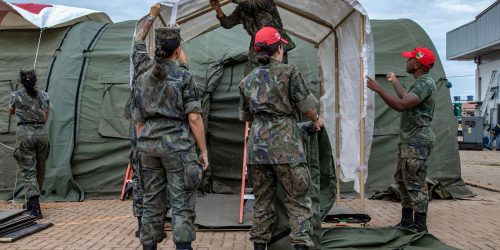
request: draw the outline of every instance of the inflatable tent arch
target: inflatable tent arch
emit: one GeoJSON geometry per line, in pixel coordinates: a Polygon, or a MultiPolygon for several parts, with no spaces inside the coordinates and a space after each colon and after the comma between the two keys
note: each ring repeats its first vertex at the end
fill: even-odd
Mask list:
{"type": "MultiPolygon", "coordinates": [[[[374,75],[374,52],[373,39],[368,16],[357,0],[330,0],[312,1],[290,0],[275,0],[282,19],[285,30],[289,33],[318,47],[319,64],[322,72],[321,111],[332,147],[338,176],[344,182],[355,181],[354,189],[360,193],[361,213],[364,209],[364,183],[367,177],[367,164],[371,147],[374,122],[374,99],[373,92],[366,88],[366,82],[365,75],[374,75]]],[[[187,41],[219,27],[219,23],[207,0],[180,1],[178,8],[177,22],[180,26],[183,39],[187,41]]],[[[162,6],[160,18],[154,25],[158,27],[167,25],[165,20],[170,20],[172,11],[170,7],[162,6]]],[[[236,5],[229,0],[222,0],[221,5],[224,13],[232,13],[236,5]]],[[[149,33],[149,46],[153,43],[153,35],[149,33]]]]}

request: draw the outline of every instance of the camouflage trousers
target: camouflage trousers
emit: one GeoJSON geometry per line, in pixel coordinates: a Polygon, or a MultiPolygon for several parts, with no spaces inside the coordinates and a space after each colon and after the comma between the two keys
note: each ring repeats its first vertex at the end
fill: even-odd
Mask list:
{"type": "Polygon", "coordinates": [[[166,236],[164,229],[166,196],[167,187],[170,194],[170,201],[172,212],[172,231],[174,243],[185,243],[194,241],[196,237],[195,226],[195,218],[196,190],[202,179],[202,167],[195,152],[165,157],[161,158],[141,155],[142,178],[144,186],[144,196],[142,226],[140,238],[143,244],[152,244],[161,242],[166,236]]]}
{"type": "Polygon", "coordinates": [[[432,142],[421,142],[423,143],[399,144],[399,148],[398,163],[395,175],[394,177],[401,195],[401,203],[403,208],[411,208],[417,213],[427,213],[429,201],[429,196],[426,182],[427,170],[427,161],[432,149],[432,142]]]}
{"type": "MultiPolygon", "coordinates": [[[[132,150],[130,158],[131,165],[133,170],[131,179],[133,187],[133,215],[136,217],[142,217],[143,213],[143,206],[144,188],[141,175],[142,175],[141,170],[141,162],[140,153],[136,150],[132,150]]],[[[170,209],[170,204],[169,193],[167,189],[166,194],[166,203],[165,208],[166,214],[170,209]]]]}
{"type": "Polygon", "coordinates": [[[26,198],[32,198],[30,197],[40,196],[43,185],[45,174],[46,162],[50,150],[48,138],[48,131],[44,128],[36,128],[32,127],[28,128],[23,128],[24,126],[19,126],[15,135],[17,136],[16,143],[16,149],[14,153],[14,157],[17,161],[20,168],[20,173],[23,179],[26,198]]]}
{"type": "Polygon", "coordinates": [[[255,196],[253,221],[250,233],[252,242],[259,243],[269,243],[272,236],[272,227],[276,219],[275,203],[278,183],[282,185],[285,195],[284,202],[289,218],[289,222],[291,229],[290,237],[292,245],[299,245],[312,246],[314,245],[310,236],[311,234],[312,201],[309,195],[309,191],[311,183],[311,179],[308,167],[304,162],[299,164],[284,164],[262,165],[248,165],[252,170],[252,180],[254,196],[255,196]]]}
{"type": "Polygon", "coordinates": [[[144,189],[141,176],[141,166],[140,153],[136,150],[132,150],[130,158],[130,162],[133,170],[131,180],[132,178],[133,192],[133,213],[135,217],[141,217],[143,214],[143,203],[144,189]]]}

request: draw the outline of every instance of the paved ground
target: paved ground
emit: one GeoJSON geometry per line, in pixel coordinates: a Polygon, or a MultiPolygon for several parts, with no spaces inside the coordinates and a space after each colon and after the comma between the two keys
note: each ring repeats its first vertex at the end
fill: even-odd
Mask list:
{"type": "Polygon", "coordinates": [[[460,151],[462,166],[462,176],[465,181],[469,180],[487,186],[491,186],[496,189],[500,190],[500,151],[492,151],[487,150],[483,151],[460,151]]]}
{"type": "MultiPolygon", "coordinates": [[[[56,225],[44,231],[10,244],[0,244],[0,249],[136,249],[140,247],[138,239],[133,236],[137,221],[131,215],[131,202],[114,200],[92,200],[78,203],[42,203],[45,219],[41,222],[50,221],[56,225]]],[[[472,187],[472,191],[478,195],[472,199],[455,201],[447,200],[435,200],[431,202],[429,216],[429,228],[431,233],[446,243],[461,249],[500,249],[500,193],[488,191],[472,187]]],[[[468,151],[461,153],[463,165],[464,178],[469,178],[497,185],[500,178],[500,173],[497,165],[500,160],[500,152],[476,152],[468,151]],[[486,168],[485,175],[477,171],[477,166],[486,168]],[[470,158],[477,157],[476,161],[470,158]]],[[[220,249],[248,250],[253,249],[247,232],[230,231],[228,232],[201,232],[197,234],[198,238],[194,243],[194,248],[199,250],[220,249]]],[[[369,226],[376,227],[393,225],[398,222],[400,207],[398,203],[383,201],[366,200],[367,212],[371,215],[372,219],[369,226]]],[[[343,199],[340,205],[357,209],[360,200],[347,200],[343,199]]],[[[174,249],[169,231],[168,239],[160,244],[160,249],[174,249]]],[[[0,209],[6,209],[9,205],[4,202],[0,204],[0,209]]]]}

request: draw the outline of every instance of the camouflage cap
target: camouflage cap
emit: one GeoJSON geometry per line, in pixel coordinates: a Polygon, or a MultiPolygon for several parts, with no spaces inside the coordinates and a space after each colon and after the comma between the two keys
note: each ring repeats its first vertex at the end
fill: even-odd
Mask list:
{"type": "Polygon", "coordinates": [[[156,45],[161,44],[165,44],[165,41],[166,42],[173,45],[177,47],[179,46],[181,42],[180,27],[164,27],[160,28],[156,28],[155,31],[155,43],[156,45]]]}

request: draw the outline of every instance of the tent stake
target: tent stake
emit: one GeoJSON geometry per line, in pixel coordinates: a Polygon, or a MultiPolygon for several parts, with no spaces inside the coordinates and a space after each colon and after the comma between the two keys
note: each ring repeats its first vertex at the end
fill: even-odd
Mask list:
{"type": "Polygon", "coordinates": [[[364,29],[365,29],[365,18],[362,14],[358,14],[360,15],[360,119],[360,169],[359,167],[360,173],[360,207],[361,213],[365,213],[365,182],[364,184],[366,167],[365,160],[364,144],[365,142],[365,121],[364,94],[365,90],[364,79],[364,63],[362,55],[363,55],[363,51],[365,35],[364,29]]]}

